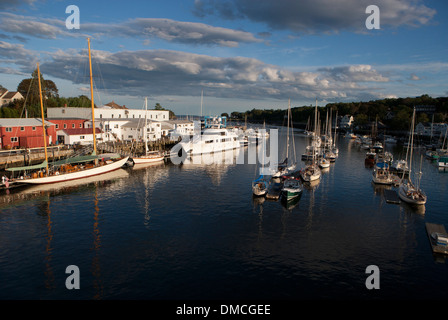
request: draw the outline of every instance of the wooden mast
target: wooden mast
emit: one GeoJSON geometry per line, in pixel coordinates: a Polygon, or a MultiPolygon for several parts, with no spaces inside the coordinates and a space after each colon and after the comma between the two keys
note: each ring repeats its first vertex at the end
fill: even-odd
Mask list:
{"type": "Polygon", "coordinates": [[[94,101],[93,88],[92,69],[91,59],[90,42],[90,38],[88,38],[88,47],[89,57],[90,77],[90,82],[91,100],[92,118],[93,138],[94,155],[98,154],[97,153],[96,144],[96,130],[95,126],[94,107],[94,101]]]}
{"type": "Polygon", "coordinates": [[[49,175],[48,159],[47,150],[46,131],[45,128],[44,114],[43,103],[42,92],[40,76],[39,63],[37,63],[38,83],[40,100],[41,114],[42,120],[42,124],[44,143],[45,156],[46,168],[46,175],[49,175]]]}

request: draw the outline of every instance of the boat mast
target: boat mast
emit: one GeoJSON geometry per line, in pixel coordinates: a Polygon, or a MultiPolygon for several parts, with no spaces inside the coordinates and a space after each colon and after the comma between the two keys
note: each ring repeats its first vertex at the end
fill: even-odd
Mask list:
{"type": "MultiPolygon", "coordinates": [[[[290,113],[290,100],[289,98],[288,107],[288,114],[287,131],[287,144],[286,155],[286,159],[288,159],[289,153],[289,129],[290,113]]],[[[287,163],[289,162],[288,160],[287,163]]]]}
{"type": "Polygon", "coordinates": [[[42,124],[44,143],[45,156],[46,168],[46,173],[48,176],[49,172],[48,162],[47,147],[46,134],[44,116],[43,102],[42,93],[40,76],[39,63],[37,63],[38,83],[40,100],[41,114],[42,120],[42,124]]]}
{"type": "Polygon", "coordinates": [[[415,108],[414,106],[413,115],[411,126],[411,138],[410,153],[409,170],[409,177],[408,179],[410,183],[411,181],[411,171],[413,155],[413,146],[414,130],[415,112],[415,108]]]}
{"type": "Polygon", "coordinates": [[[148,155],[147,137],[147,97],[145,97],[145,123],[144,134],[145,150],[146,153],[144,154],[148,155]]]}
{"type": "Polygon", "coordinates": [[[93,87],[92,70],[91,57],[90,42],[90,38],[87,38],[88,42],[89,61],[90,73],[90,82],[91,100],[92,118],[93,138],[94,155],[98,154],[97,153],[96,144],[96,130],[95,126],[94,107],[94,102],[93,87]]]}

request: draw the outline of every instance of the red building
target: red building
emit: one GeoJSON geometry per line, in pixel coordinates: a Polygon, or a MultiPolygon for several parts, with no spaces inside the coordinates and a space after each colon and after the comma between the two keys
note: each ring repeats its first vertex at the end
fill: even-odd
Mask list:
{"type": "Polygon", "coordinates": [[[77,129],[84,128],[84,124],[87,120],[86,119],[66,118],[53,118],[48,120],[50,122],[56,125],[56,131],[67,129],[77,129]]]}
{"type": "MultiPolygon", "coordinates": [[[[27,148],[44,147],[42,123],[41,119],[37,118],[2,118],[0,121],[0,149],[9,149],[17,147],[27,148]]],[[[45,122],[47,146],[52,144],[56,144],[56,124],[49,122],[45,122]]]]}

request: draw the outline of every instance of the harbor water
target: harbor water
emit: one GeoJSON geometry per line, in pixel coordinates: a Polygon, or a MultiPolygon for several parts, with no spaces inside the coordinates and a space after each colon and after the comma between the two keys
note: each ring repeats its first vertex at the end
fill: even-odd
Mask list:
{"type": "MultiPolygon", "coordinates": [[[[397,188],[372,185],[372,169],[364,166],[365,153],[354,140],[338,136],[339,158],[323,173],[319,184],[305,187],[299,200],[294,203],[252,198],[251,181],[256,178],[258,164],[210,163],[177,165],[166,163],[124,169],[86,181],[76,181],[57,186],[37,186],[0,194],[0,300],[111,300],[115,299],[162,300],[256,299],[283,300],[357,299],[361,300],[448,299],[448,265],[444,256],[433,255],[425,227],[426,222],[448,225],[448,172],[440,172],[435,164],[423,158],[421,186],[429,198],[423,210],[400,204],[386,203],[384,196],[384,188],[397,188]],[[79,271],[79,289],[66,289],[67,266],[76,266],[79,271]],[[368,266],[376,266],[379,271],[379,289],[367,289],[368,266]]],[[[294,139],[299,169],[304,165],[300,158],[311,138],[296,133],[294,139]]],[[[386,145],[386,150],[391,151],[396,159],[405,157],[404,148],[386,145]]],[[[231,153],[229,157],[233,160],[240,151],[247,158],[247,146],[231,153]]],[[[413,168],[420,169],[420,152],[416,149],[413,168]]],[[[280,161],[284,146],[279,145],[280,161]]],[[[278,141],[286,141],[281,134],[278,141]]]]}

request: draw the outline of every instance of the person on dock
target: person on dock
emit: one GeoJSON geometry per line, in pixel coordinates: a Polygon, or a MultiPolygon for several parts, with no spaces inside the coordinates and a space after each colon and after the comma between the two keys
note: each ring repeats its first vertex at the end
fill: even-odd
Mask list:
{"type": "Polygon", "coordinates": [[[2,184],[5,185],[5,186],[8,190],[9,186],[9,180],[4,174],[2,177],[2,184]]]}

